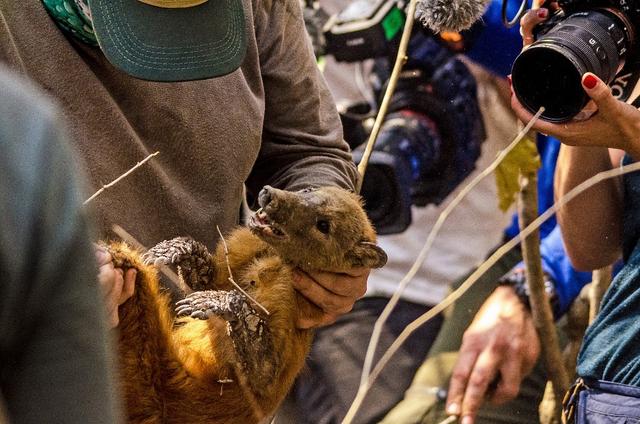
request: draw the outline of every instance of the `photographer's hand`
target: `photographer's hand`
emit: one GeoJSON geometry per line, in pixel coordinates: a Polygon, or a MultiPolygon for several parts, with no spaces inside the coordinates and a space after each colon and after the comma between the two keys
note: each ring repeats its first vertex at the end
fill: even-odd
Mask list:
{"type": "Polygon", "coordinates": [[[472,424],[478,411],[486,399],[495,404],[503,403],[516,397],[519,391],[521,380],[529,374],[536,362],[540,353],[540,345],[530,312],[518,297],[512,287],[502,286],[497,288],[485,302],[464,334],[458,358],[452,373],[447,401],[447,414],[461,416],[461,424],[472,424]],[[491,389],[493,381],[497,382],[495,390],[491,389]]]}
{"type": "Polygon", "coordinates": [[[540,7],[542,8],[534,8],[530,10],[521,18],[520,23],[520,33],[522,37],[523,41],[523,45],[526,49],[526,47],[534,42],[535,38],[533,34],[533,28],[540,23],[548,19],[549,15],[549,9],[540,7]]]}
{"type": "MultiPolygon", "coordinates": [[[[532,128],[538,131],[556,137],[565,144],[575,146],[600,146],[624,150],[634,157],[640,157],[640,111],[632,106],[614,98],[609,87],[592,73],[586,73],[582,79],[582,84],[585,91],[590,98],[596,112],[586,120],[574,119],[566,123],[557,124],[540,120],[532,128]]],[[[532,116],[517,99],[512,90],[511,105],[517,116],[524,122],[528,122],[532,116]]]]}
{"type": "MultiPolygon", "coordinates": [[[[556,124],[540,120],[533,126],[534,130],[556,137],[566,144],[576,146],[603,146],[625,150],[635,157],[640,157],[640,112],[634,107],[614,98],[609,87],[594,74],[586,73],[582,78],[583,88],[592,101],[572,120],[566,123],[556,124]]],[[[534,42],[533,29],[536,25],[546,20],[549,15],[549,10],[545,8],[539,8],[527,12],[520,21],[524,47],[534,42]]],[[[517,116],[524,122],[528,122],[533,116],[517,99],[512,90],[511,105],[517,116]]],[[[557,7],[552,2],[550,8],[557,7]]],[[[529,83],[536,84],[535,80],[529,83]]]]}

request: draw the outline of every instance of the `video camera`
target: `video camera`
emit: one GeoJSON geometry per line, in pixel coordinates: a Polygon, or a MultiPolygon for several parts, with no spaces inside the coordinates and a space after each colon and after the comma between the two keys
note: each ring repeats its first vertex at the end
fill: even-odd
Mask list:
{"type": "MultiPolygon", "coordinates": [[[[460,36],[447,42],[420,26],[416,26],[409,41],[408,57],[367,167],[361,193],[365,202],[365,207],[379,234],[401,233],[411,224],[411,207],[441,203],[474,169],[485,136],[483,122],[477,101],[475,80],[466,65],[456,56],[468,40],[460,36]]],[[[371,121],[377,112],[389,79],[391,66],[396,56],[404,22],[406,18],[403,3],[393,0],[356,0],[341,12],[328,19],[321,32],[322,36],[322,51],[339,61],[356,62],[376,58],[369,82],[377,100],[374,105],[367,103],[353,103],[340,110],[346,139],[352,148],[356,162],[360,161],[371,127],[371,121]]]]}
{"type": "Polygon", "coordinates": [[[515,60],[512,70],[513,89],[520,102],[534,114],[542,105],[546,108],[541,118],[553,122],[562,122],[571,119],[586,105],[589,99],[581,85],[582,76],[587,72],[592,72],[612,87],[614,95],[621,100],[628,99],[639,77],[640,63],[638,53],[638,40],[640,28],[640,0],[557,0],[559,8],[548,20],[535,27],[536,41],[523,51],[515,60]]]}

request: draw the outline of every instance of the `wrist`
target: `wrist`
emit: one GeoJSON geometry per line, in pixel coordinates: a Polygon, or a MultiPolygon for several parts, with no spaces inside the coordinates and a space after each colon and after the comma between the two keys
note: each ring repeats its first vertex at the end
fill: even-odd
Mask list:
{"type": "MultiPolygon", "coordinates": [[[[531,311],[531,308],[529,294],[529,288],[524,267],[517,267],[500,279],[498,283],[500,287],[508,287],[513,290],[515,294],[527,310],[531,311]]],[[[556,288],[556,283],[552,276],[545,271],[543,275],[545,291],[550,304],[553,315],[556,320],[561,316],[560,303],[556,288]]]]}

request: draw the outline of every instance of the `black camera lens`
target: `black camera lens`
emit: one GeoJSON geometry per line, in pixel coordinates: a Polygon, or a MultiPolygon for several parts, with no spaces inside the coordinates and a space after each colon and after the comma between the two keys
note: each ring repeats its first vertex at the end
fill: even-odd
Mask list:
{"type": "MultiPolygon", "coordinates": [[[[630,45],[624,22],[614,13],[605,8],[572,14],[558,23],[525,50],[516,58],[512,70],[513,89],[519,101],[532,113],[536,113],[542,105],[546,108],[541,118],[553,122],[562,122],[571,119],[587,104],[588,98],[581,85],[582,76],[587,72],[593,73],[607,83],[611,82],[624,64],[625,57],[630,45]]],[[[553,19],[547,25],[554,25],[553,19]]]]}

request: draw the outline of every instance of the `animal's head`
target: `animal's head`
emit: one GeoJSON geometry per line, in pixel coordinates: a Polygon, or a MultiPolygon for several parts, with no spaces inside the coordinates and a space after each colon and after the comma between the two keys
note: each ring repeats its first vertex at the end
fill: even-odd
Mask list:
{"type": "Polygon", "coordinates": [[[364,211],[360,198],[355,194],[339,188],[327,187],[290,192],[265,186],[259,195],[258,202],[261,208],[251,216],[249,226],[253,232],[276,249],[283,258],[302,269],[319,269],[337,271],[346,270],[352,267],[363,267],[380,268],[386,263],[387,255],[375,242],[375,231],[364,211]]]}

